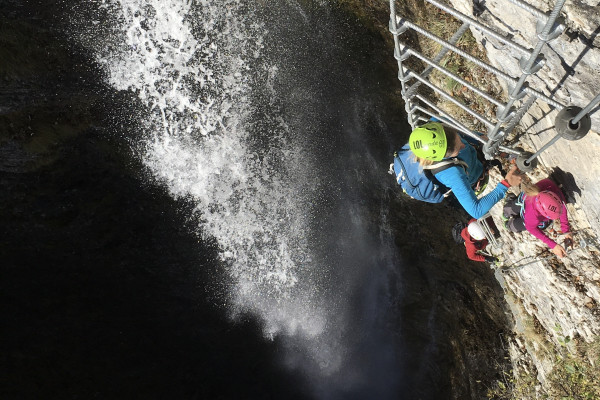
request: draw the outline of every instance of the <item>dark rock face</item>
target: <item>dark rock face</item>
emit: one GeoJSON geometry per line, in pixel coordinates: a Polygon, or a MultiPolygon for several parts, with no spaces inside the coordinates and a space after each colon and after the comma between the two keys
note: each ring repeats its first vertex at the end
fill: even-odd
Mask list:
{"type": "MultiPolygon", "coordinates": [[[[9,328],[3,331],[0,394],[6,399],[85,397],[114,398],[306,398],[297,379],[277,366],[276,343],[264,342],[254,321],[232,324],[218,305],[224,301],[211,243],[200,243],[187,227],[190,205],[172,200],[163,190],[145,182],[139,162],[132,155],[123,136],[135,137],[132,129],[122,125],[112,110],[125,109],[129,99],[106,88],[82,50],[70,48],[54,26],[50,8],[8,4],[1,10],[0,25],[0,78],[4,88],[0,94],[0,163],[2,240],[0,251],[2,277],[2,319],[9,328]]],[[[451,242],[450,227],[465,214],[446,205],[435,206],[392,195],[398,250],[404,255],[406,286],[395,290],[402,292],[397,334],[407,349],[404,377],[413,389],[412,398],[484,398],[487,384],[499,377],[498,365],[506,356],[501,337],[508,323],[503,310],[502,292],[486,265],[467,262],[463,248],[451,242]]]]}
{"type": "Polygon", "coordinates": [[[399,231],[410,235],[396,241],[405,257],[405,268],[410,283],[404,288],[406,296],[402,309],[404,329],[400,333],[416,352],[409,356],[415,367],[410,373],[415,373],[415,379],[422,379],[420,387],[425,391],[421,398],[446,398],[450,399],[485,398],[487,388],[497,379],[501,379],[501,367],[505,365],[506,349],[503,337],[509,335],[510,318],[506,315],[502,289],[494,279],[493,272],[485,263],[470,262],[467,258],[464,247],[453,242],[450,233],[451,227],[456,220],[466,220],[464,212],[450,205],[433,205],[400,198],[393,203],[397,211],[395,223],[399,231]],[[441,386],[427,393],[427,378],[432,382],[439,382],[441,386]],[[435,360],[435,367],[423,364],[426,359],[435,360]],[[424,370],[429,371],[426,378],[418,374],[424,370]]]}
{"type": "Polygon", "coordinates": [[[0,393],[6,399],[63,398],[303,398],[297,380],[275,366],[275,343],[264,341],[254,321],[231,323],[220,306],[222,288],[212,283],[220,281],[210,244],[200,243],[187,227],[188,204],[173,201],[163,190],[144,183],[140,165],[131,155],[124,140],[111,132],[124,131],[111,111],[127,100],[105,88],[83,52],[70,48],[52,25],[52,9],[8,5],[0,11],[0,47],[4,53],[0,58],[1,104],[0,117],[0,162],[2,241],[0,245],[1,281],[2,355],[0,393]]]}
{"type": "MultiPolygon", "coordinates": [[[[396,231],[398,248],[404,258],[403,271],[407,284],[398,290],[404,292],[404,300],[399,304],[402,328],[399,334],[413,352],[409,351],[407,364],[412,366],[406,373],[422,391],[413,393],[412,398],[485,399],[487,388],[502,377],[502,368],[510,368],[510,362],[506,362],[508,338],[511,334],[511,318],[507,313],[503,292],[487,264],[471,262],[466,257],[464,246],[454,243],[450,234],[452,225],[459,220],[468,221],[468,215],[456,204],[431,205],[412,200],[396,194],[391,203],[394,218],[392,224],[396,231]],[[435,365],[428,364],[433,358],[435,365]]],[[[392,35],[388,32],[389,2],[338,0],[341,4],[355,14],[387,44],[389,59],[393,60],[392,35]]],[[[426,13],[424,2],[417,0],[397,3],[398,11],[404,15],[426,13]]],[[[398,90],[397,97],[401,98],[399,80],[390,81],[390,87],[398,90]]],[[[395,62],[389,65],[390,75],[398,74],[395,62]]],[[[398,135],[399,145],[408,138],[398,135]]]]}
{"type": "Polygon", "coordinates": [[[289,377],[273,368],[274,346],[261,340],[259,328],[250,322],[232,326],[219,308],[218,288],[212,288],[210,297],[205,286],[219,272],[210,270],[213,252],[185,230],[186,223],[178,209],[185,210],[185,204],[176,204],[162,191],[142,186],[138,180],[130,176],[105,142],[91,131],[60,146],[61,153],[57,160],[32,172],[2,174],[3,197],[2,201],[3,241],[0,253],[2,260],[2,318],[7,326],[2,343],[4,383],[1,390],[6,399],[79,397],[128,398],[134,397],[217,398],[259,397],[267,394],[281,398],[301,398],[297,390],[290,391],[282,385],[296,386],[289,377]]]}

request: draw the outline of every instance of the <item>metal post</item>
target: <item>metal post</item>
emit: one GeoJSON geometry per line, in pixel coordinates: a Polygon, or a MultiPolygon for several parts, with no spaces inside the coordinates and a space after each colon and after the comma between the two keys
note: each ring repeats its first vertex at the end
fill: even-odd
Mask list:
{"type": "Polygon", "coordinates": [[[600,94],[599,94],[583,109],[575,116],[571,122],[571,124],[575,125],[576,124],[595,106],[599,103],[600,103],[600,94]]]}
{"type": "MultiPolygon", "coordinates": [[[[570,120],[568,113],[561,117],[561,112],[557,116],[557,121],[555,125],[558,132],[559,133],[524,162],[529,163],[545,150],[554,144],[557,140],[568,132],[568,134],[564,137],[569,140],[578,140],[584,136],[589,129],[589,116],[587,119],[587,124],[579,125],[579,123],[584,117],[588,116],[588,112],[596,105],[600,102],[600,95],[598,95],[582,110],[570,120]],[[568,125],[572,130],[563,131],[568,125]]],[[[572,109],[574,113],[578,107],[570,107],[562,111],[568,111],[572,109]]]]}
{"type": "Polygon", "coordinates": [[[534,154],[528,158],[525,162],[526,164],[530,164],[535,158],[545,150],[554,144],[561,136],[560,134],[556,134],[550,141],[544,145],[534,154]]]}

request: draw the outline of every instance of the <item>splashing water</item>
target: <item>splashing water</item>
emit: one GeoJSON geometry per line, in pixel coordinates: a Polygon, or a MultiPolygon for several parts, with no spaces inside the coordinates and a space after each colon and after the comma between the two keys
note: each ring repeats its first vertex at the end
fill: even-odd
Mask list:
{"type": "Polygon", "coordinates": [[[253,120],[255,85],[265,84],[266,90],[273,90],[269,83],[277,76],[277,66],[263,65],[260,60],[266,28],[254,18],[252,10],[235,0],[223,1],[216,5],[204,0],[197,5],[179,0],[161,0],[145,1],[123,0],[103,5],[119,22],[124,43],[116,51],[99,53],[97,61],[107,69],[109,83],[117,89],[133,91],[147,109],[147,117],[141,123],[146,134],[143,159],[156,178],[165,183],[174,196],[192,200],[197,205],[201,234],[206,238],[215,238],[232,281],[232,304],[238,312],[250,311],[262,317],[265,333],[271,337],[281,332],[310,338],[320,335],[325,328],[326,313],[319,305],[311,282],[298,282],[317,270],[308,242],[311,188],[306,183],[307,175],[294,170],[300,164],[306,170],[310,165],[298,144],[289,138],[292,133],[279,116],[270,124],[253,120]],[[256,82],[264,72],[267,81],[256,82]]]}
{"type": "MultiPolygon", "coordinates": [[[[133,122],[142,131],[140,143],[133,143],[154,178],[165,185],[174,197],[187,199],[195,205],[199,235],[217,243],[221,263],[227,271],[230,313],[234,316],[248,312],[260,318],[266,338],[282,337],[287,350],[286,361],[292,368],[300,366],[319,381],[324,377],[335,377],[342,391],[354,384],[367,386],[382,379],[391,368],[393,348],[377,334],[366,333],[380,321],[381,295],[387,274],[375,274],[379,267],[388,268],[393,262],[388,237],[371,240],[365,219],[372,217],[349,188],[354,180],[373,181],[373,176],[365,177],[361,171],[377,170],[378,166],[365,152],[365,129],[357,128],[369,122],[361,120],[364,99],[355,99],[343,119],[350,127],[342,128],[329,116],[319,108],[337,102],[336,98],[321,98],[321,81],[338,89],[337,98],[349,98],[342,85],[330,82],[339,75],[321,77],[308,83],[297,82],[304,76],[313,77],[314,61],[295,56],[319,50],[306,41],[322,42],[331,32],[312,32],[310,17],[295,1],[253,2],[234,0],[188,2],[183,0],[101,0],[96,24],[77,28],[87,32],[86,46],[93,49],[111,87],[134,94],[140,115],[133,122]],[[355,170],[340,177],[337,172],[350,161],[333,154],[348,141],[353,142],[355,170]],[[348,358],[367,351],[373,364],[383,364],[367,374],[361,362],[348,366],[348,358]],[[297,45],[287,47],[272,39],[281,33],[297,45]],[[314,35],[314,39],[298,35],[297,26],[314,35]],[[353,304],[354,297],[365,297],[353,304]]],[[[331,49],[324,48],[320,62],[326,65],[331,49]]],[[[367,192],[378,189],[362,185],[367,192]]]]}

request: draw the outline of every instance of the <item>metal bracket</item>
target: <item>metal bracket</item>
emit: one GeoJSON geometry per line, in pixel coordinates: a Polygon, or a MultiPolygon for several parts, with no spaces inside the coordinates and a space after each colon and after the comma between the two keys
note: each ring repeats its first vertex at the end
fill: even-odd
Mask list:
{"type": "Polygon", "coordinates": [[[521,69],[521,72],[526,75],[536,74],[545,64],[545,58],[543,54],[539,54],[536,58],[532,66],[527,71],[526,67],[529,62],[529,58],[524,56],[520,58],[519,64],[521,69]]]}
{"type": "Polygon", "coordinates": [[[526,96],[527,94],[526,90],[525,90],[528,86],[527,82],[524,82],[521,86],[518,93],[515,95],[512,94],[515,88],[515,86],[509,84],[508,89],[509,97],[515,101],[520,100],[526,96]]]}
{"type": "Polygon", "coordinates": [[[591,120],[588,114],[584,115],[578,122],[574,124],[571,122],[580,112],[582,108],[575,106],[570,106],[562,109],[557,115],[555,119],[555,128],[558,134],[563,138],[570,141],[578,140],[584,137],[589,131],[591,127],[591,120]]]}
{"type": "Polygon", "coordinates": [[[495,142],[488,141],[483,145],[483,149],[482,149],[486,159],[490,160],[494,158],[498,151],[499,145],[499,141],[495,141],[495,142]]]}
{"type": "Polygon", "coordinates": [[[510,108],[504,117],[501,117],[505,111],[506,106],[501,106],[503,107],[498,107],[496,111],[496,116],[500,122],[505,122],[513,118],[515,114],[515,109],[514,107],[510,107],[510,108]]]}
{"type": "Polygon", "coordinates": [[[389,24],[389,28],[390,32],[394,35],[400,35],[405,32],[408,28],[408,27],[404,25],[404,23],[405,19],[401,18],[398,18],[396,28],[394,28],[393,20],[390,18],[389,24]]]}
{"type": "Polygon", "coordinates": [[[404,50],[408,47],[406,45],[402,45],[402,48],[398,48],[394,50],[394,58],[399,61],[402,62],[406,60],[406,59],[410,57],[410,53],[404,50]],[[400,52],[400,54],[397,53],[400,52]]]}
{"type": "MultiPolygon", "coordinates": [[[[412,99],[417,93],[417,91],[419,87],[419,82],[416,82],[411,85],[407,87],[405,92],[402,95],[407,99],[412,99]]],[[[406,75],[406,80],[407,82],[409,78],[410,80],[410,75],[406,75]]]]}
{"type": "Polygon", "coordinates": [[[519,169],[520,170],[524,172],[529,172],[536,168],[538,164],[538,159],[536,158],[531,159],[533,160],[528,160],[533,154],[529,152],[522,152],[516,159],[516,165],[519,169]]]}
{"type": "Polygon", "coordinates": [[[539,39],[546,42],[553,40],[560,36],[566,29],[564,22],[564,18],[560,17],[562,18],[557,19],[552,28],[549,34],[545,37],[542,36],[542,34],[546,24],[546,20],[538,20],[536,24],[536,32],[539,39]]]}
{"type": "Polygon", "coordinates": [[[404,93],[402,93],[402,94],[406,101],[407,100],[411,100],[416,94],[416,90],[415,86],[419,87],[417,86],[418,82],[408,87],[407,87],[404,93]]]}

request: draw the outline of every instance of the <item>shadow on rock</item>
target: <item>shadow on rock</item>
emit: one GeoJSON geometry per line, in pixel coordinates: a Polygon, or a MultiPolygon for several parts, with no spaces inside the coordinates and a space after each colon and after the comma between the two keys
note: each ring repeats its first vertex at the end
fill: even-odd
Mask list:
{"type": "Polygon", "coordinates": [[[568,203],[575,203],[576,201],[574,194],[577,193],[581,198],[581,190],[578,186],[572,173],[563,171],[560,167],[555,167],[551,173],[550,178],[558,184],[561,188],[566,198],[568,203]]]}

